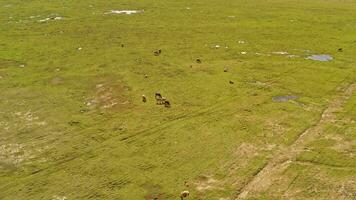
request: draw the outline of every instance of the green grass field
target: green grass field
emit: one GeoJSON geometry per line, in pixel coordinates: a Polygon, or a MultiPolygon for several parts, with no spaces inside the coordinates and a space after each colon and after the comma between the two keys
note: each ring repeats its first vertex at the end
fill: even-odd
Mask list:
{"type": "Polygon", "coordinates": [[[0,0],[0,200],[85,200],[89,199],[128,200],[178,200],[181,192],[187,190],[191,193],[187,200],[229,200],[246,199],[255,200],[274,199],[356,200],[356,1],[352,0],[192,0],[142,1],[124,0],[50,0],[0,0]],[[171,109],[156,104],[154,95],[158,91],[171,102],[171,109]],[[310,60],[308,56],[325,54],[333,57],[330,61],[310,60]],[[141,12],[132,14],[114,14],[112,10],[137,10],[141,12]],[[158,57],[153,54],[159,49],[163,51],[158,57]],[[148,102],[142,102],[142,95],[146,95],[148,102]],[[285,97],[296,97],[289,100],[285,97]]]}

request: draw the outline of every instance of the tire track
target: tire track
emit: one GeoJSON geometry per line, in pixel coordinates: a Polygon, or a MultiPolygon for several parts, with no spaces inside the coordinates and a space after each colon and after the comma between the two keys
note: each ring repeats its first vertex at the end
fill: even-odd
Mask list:
{"type": "Polygon", "coordinates": [[[252,178],[240,191],[236,199],[245,199],[251,194],[255,194],[259,192],[264,191],[268,189],[270,185],[279,178],[279,174],[288,168],[296,159],[299,153],[303,151],[305,146],[310,142],[316,139],[322,132],[323,125],[335,121],[336,117],[335,113],[342,110],[343,106],[351,96],[356,90],[356,82],[350,84],[337,96],[331,101],[321,115],[320,120],[314,125],[306,130],[297,138],[293,144],[277,151],[274,156],[259,173],[252,178]]]}
{"type": "MultiPolygon", "coordinates": [[[[34,176],[47,176],[60,170],[66,165],[79,159],[82,159],[78,165],[80,165],[98,156],[95,152],[107,147],[112,146],[113,142],[118,140],[123,142],[132,143],[136,142],[138,139],[142,139],[142,137],[147,137],[151,135],[159,133],[163,130],[183,122],[196,117],[204,115],[210,115],[221,110],[222,106],[231,103],[235,101],[239,95],[235,95],[225,99],[213,105],[200,109],[191,112],[180,116],[176,118],[162,124],[137,131],[128,136],[123,138],[118,138],[121,136],[115,136],[108,139],[104,141],[99,144],[86,149],[80,153],[73,153],[74,155],[65,158],[57,161],[48,166],[34,171],[21,179],[25,179],[30,178],[34,176]]],[[[2,190],[6,190],[10,188],[14,183],[10,183],[2,187],[2,190]]],[[[264,103],[267,99],[263,101],[264,103]]],[[[99,122],[95,124],[99,124],[99,122]]],[[[235,113],[236,111],[232,112],[235,113]]]]}

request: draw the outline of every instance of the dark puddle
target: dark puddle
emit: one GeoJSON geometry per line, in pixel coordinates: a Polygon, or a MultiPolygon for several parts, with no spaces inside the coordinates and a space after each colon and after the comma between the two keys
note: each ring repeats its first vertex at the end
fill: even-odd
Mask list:
{"type": "Polygon", "coordinates": [[[320,54],[322,55],[312,55],[307,57],[307,59],[318,61],[320,61],[324,62],[333,60],[333,57],[329,55],[325,54],[320,54]]]}
{"type": "Polygon", "coordinates": [[[294,100],[300,98],[297,96],[293,95],[290,95],[286,96],[276,96],[271,99],[275,102],[286,102],[290,100],[294,100]]]}

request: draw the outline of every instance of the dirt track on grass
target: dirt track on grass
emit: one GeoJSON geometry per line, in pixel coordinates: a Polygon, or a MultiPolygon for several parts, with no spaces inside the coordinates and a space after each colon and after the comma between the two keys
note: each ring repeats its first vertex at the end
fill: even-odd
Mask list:
{"type": "Polygon", "coordinates": [[[316,139],[322,133],[322,129],[325,124],[334,122],[336,119],[335,113],[340,112],[347,101],[352,95],[356,90],[356,83],[352,83],[343,89],[338,94],[328,105],[321,115],[320,119],[317,123],[306,130],[297,138],[293,144],[277,151],[269,162],[242,188],[237,198],[238,199],[243,199],[247,198],[251,194],[255,194],[267,190],[270,185],[274,182],[277,181],[283,171],[288,168],[289,165],[295,161],[300,152],[302,152],[307,144],[312,141],[316,139]]]}

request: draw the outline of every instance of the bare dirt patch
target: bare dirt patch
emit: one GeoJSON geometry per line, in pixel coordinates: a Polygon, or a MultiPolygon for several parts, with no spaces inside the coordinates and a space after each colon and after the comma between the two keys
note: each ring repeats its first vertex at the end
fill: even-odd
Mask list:
{"type": "Polygon", "coordinates": [[[335,141],[334,145],[331,148],[337,151],[337,152],[348,153],[352,153],[354,146],[356,146],[356,141],[349,140],[349,141],[344,138],[340,135],[328,135],[323,138],[335,141]]]}
{"type": "Polygon", "coordinates": [[[3,144],[5,145],[0,145],[0,161],[5,163],[10,164],[17,166],[28,159],[32,158],[30,151],[26,150],[25,146],[20,144],[3,144]]]}
{"type": "Polygon", "coordinates": [[[300,173],[296,175],[286,174],[282,177],[281,177],[277,183],[279,189],[274,189],[275,194],[278,194],[284,198],[282,199],[301,199],[302,197],[309,196],[318,195],[313,197],[313,199],[327,199],[350,200],[355,199],[356,195],[355,191],[356,187],[356,182],[350,179],[348,180],[337,180],[332,178],[325,172],[320,171],[319,166],[308,164],[304,164],[308,169],[302,174],[300,173]],[[303,176],[311,177],[309,178],[310,184],[307,186],[301,185],[297,183],[299,179],[303,179],[303,176]]]}
{"type": "Polygon", "coordinates": [[[196,190],[202,192],[208,190],[218,189],[222,189],[220,185],[220,182],[214,179],[213,177],[205,175],[203,175],[199,177],[198,181],[193,184],[196,186],[196,190]]]}
{"type": "Polygon", "coordinates": [[[271,118],[266,120],[265,125],[266,129],[271,131],[273,134],[277,133],[275,134],[282,135],[287,131],[287,128],[281,124],[279,120],[271,118]]]}
{"type": "Polygon", "coordinates": [[[259,154],[258,150],[259,152],[258,148],[251,144],[246,143],[242,143],[236,150],[234,153],[235,158],[236,158],[243,162],[247,162],[248,159],[258,155],[259,154]]]}
{"type": "Polygon", "coordinates": [[[87,106],[94,107],[101,109],[109,110],[118,110],[130,108],[132,105],[131,101],[128,99],[126,95],[125,95],[128,90],[128,88],[123,85],[118,83],[107,82],[103,82],[98,84],[97,84],[94,89],[94,94],[92,98],[88,99],[85,103],[87,106]]]}
{"type": "Polygon", "coordinates": [[[14,115],[15,118],[21,120],[18,122],[22,125],[29,126],[43,126],[47,125],[47,122],[42,120],[36,113],[31,111],[32,110],[29,110],[25,112],[15,112],[14,115]]]}

